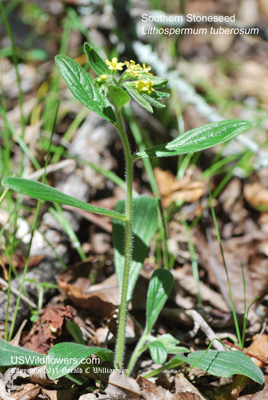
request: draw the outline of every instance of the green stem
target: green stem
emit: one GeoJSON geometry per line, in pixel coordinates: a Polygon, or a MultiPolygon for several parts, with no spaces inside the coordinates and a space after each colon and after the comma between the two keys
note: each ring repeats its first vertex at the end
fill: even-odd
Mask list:
{"type": "Polygon", "coordinates": [[[148,338],[148,333],[146,332],[145,331],[139,340],[133,353],[130,359],[127,369],[127,375],[129,376],[131,373],[135,365],[137,360],[140,356],[146,349],[149,346],[144,347],[144,345],[146,341],[148,338]]]}
{"type": "Polygon", "coordinates": [[[122,368],[123,364],[125,345],[125,334],[128,305],[127,299],[129,279],[129,273],[132,254],[132,194],[133,172],[133,165],[132,156],[127,136],[125,131],[121,114],[119,110],[115,108],[115,113],[117,122],[117,126],[122,142],[125,154],[126,170],[126,184],[127,188],[126,207],[125,214],[127,219],[125,221],[125,260],[121,292],[121,296],[119,310],[119,314],[117,338],[115,357],[115,366],[118,368],[122,368]]]}

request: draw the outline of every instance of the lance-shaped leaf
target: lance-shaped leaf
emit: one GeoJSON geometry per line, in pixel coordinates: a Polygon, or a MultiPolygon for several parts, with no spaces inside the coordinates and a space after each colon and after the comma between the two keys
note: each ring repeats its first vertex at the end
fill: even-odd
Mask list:
{"type": "Polygon", "coordinates": [[[21,194],[26,195],[35,199],[59,203],[71,206],[95,213],[108,216],[122,220],[127,219],[124,215],[117,212],[92,205],[75,198],[71,196],[65,194],[49,186],[39,182],[34,181],[21,178],[13,177],[8,178],[4,178],[1,184],[21,194]]]}
{"type": "MultiPolygon", "coordinates": [[[[127,297],[128,301],[131,299],[134,287],[137,280],[145,258],[147,255],[150,243],[154,234],[158,226],[158,216],[157,199],[147,196],[141,196],[133,200],[133,243],[132,260],[130,266],[130,270],[128,288],[128,295],[127,297]]],[[[125,225],[123,221],[113,221],[113,232],[114,254],[115,268],[119,283],[120,293],[121,293],[125,256],[124,255],[124,249],[125,225]]],[[[121,201],[117,203],[115,210],[118,212],[123,213],[125,209],[125,201],[121,201]]]]}
{"type": "Polygon", "coordinates": [[[96,51],[95,49],[91,47],[88,43],[85,43],[84,46],[84,50],[88,58],[90,64],[92,68],[97,75],[108,74],[112,73],[111,72],[107,65],[102,59],[96,51]]]}
{"type": "Polygon", "coordinates": [[[48,377],[53,380],[61,377],[69,373],[81,364],[86,363],[86,359],[93,354],[97,355],[102,361],[109,361],[112,366],[113,360],[113,352],[109,349],[94,347],[89,347],[82,345],[74,343],[63,342],[55,345],[50,349],[48,353],[47,358],[48,359],[46,364],[48,377]]]}
{"type": "Polygon", "coordinates": [[[66,56],[62,55],[58,55],[55,57],[55,61],[62,77],[70,90],[76,99],[89,109],[112,123],[115,124],[115,117],[111,107],[106,104],[103,98],[94,84],[94,81],[84,68],[81,67],[77,62],[70,58],[66,56]]]}
{"type": "Polygon", "coordinates": [[[131,97],[139,104],[148,111],[148,112],[153,113],[153,109],[149,102],[141,95],[133,85],[131,82],[126,82],[124,85],[131,97]]]}
{"type": "Polygon", "coordinates": [[[167,270],[160,268],[153,272],[153,274],[150,280],[149,285],[147,296],[146,321],[145,333],[149,334],[153,327],[169,295],[174,283],[174,279],[171,273],[167,270]]]}
{"type": "Polygon", "coordinates": [[[264,380],[263,373],[251,359],[247,355],[240,351],[222,351],[210,350],[208,351],[197,351],[190,354],[186,357],[179,354],[173,358],[173,360],[178,359],[187,363],[193,366],[193,365],[213,375],[221,377],[229,377],[232,375],[237,374],[246,376],[260,384],[262,384],[264,380]]]}
{"type": "Polygon", "coordinates": [[[43,354],[34,352],[30,350],[17,346],[12,345],[4,340],[0,339],[0,366],[15,366],[21,365],[38,366],[42,365],[46,363],[46,356],[43,354]]]}
{"type": "Polygon", "coordinates": [[[225,120],[227,121],[222,121],[205,125],[191,130],[169,142],[165,144],[161,145],[136,153],[134,159],[148,157],[161,157],[172,156],[200,151],[231,139],[237,135],[251,128],[252,126],[251,122],[240,120],[225,120]]]}

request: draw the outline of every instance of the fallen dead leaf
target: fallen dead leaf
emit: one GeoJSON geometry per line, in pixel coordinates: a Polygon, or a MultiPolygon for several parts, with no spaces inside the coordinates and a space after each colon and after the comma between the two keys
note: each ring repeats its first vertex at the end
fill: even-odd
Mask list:
{"type": "Polygon", "coordinates": [[[200,181],[191,181],[191,178],[187,175],[181,179],[176,179],[170,171],[164,171],[159,168],[155,168],[154,171],[157,183],[161,197],[162,201],[163,207],[167,207],[174,202],[179,200],[183,200],[187,202],[194,202],[199,200],[204,193],[205,190],[204,183],[200,181]]]}
{"type": "Polygon", "coordinates": [[[115,310],[118,305],[119,291],[117,278],[115,274],[100,283],[92,286],[89,278],[88,278],[91,267],[90,262],[78,263],[68,269],[60,274],[58,280],[59,288],[64,291],[70,300],[78,307],[83,309],[87,309],[90,315],[97,316],[100,318],[104,318],[110,316],[115,310]]]}
{"type": "MultiPolygon", "coordinates": [[[[17,253],[12,255],[12,263],[15,268],[19,270],[20,270],[24,269],[26,261],[26,256],[21,254],[20,254],[17,253]]],[[[44,260],[45,256],[43,255],[36,255],[38,256],[34,256],[30,257],[28,267],[31,268],[37,266],[40,262],[44,260]]],[[[7,266],[10,264],[10,259],[5,255],[3,255],[0,260],[1,265],[2,263],[7,266]]]]}
{"type": "Polygon", "coordinates": [[[38,395],[42,393],[40,388],[39,385],[36,385],[31,383],[27,383],[27,384],[22,385],[18,388],[16,392],[12,393],[12,397],[11,398],[19,400],[23,399],[28,400],[32,400],[36,399],[38,395]]]}
{"type": "Polygon", "coordinates": [[[137,378],[137,383],[139,384],[143,397],[147,400],[202,400],[199,394],[193,393],[189,391],[176,393],[174,394],[160,386],[158,386],[154,383],[142,377],[137,378]]]}
{"type": "Polygon", "coordinates": [[[264,334],[258,334],[254,336],[253,337],[253,343],[246,349],[249,353],[263,358],[267,360],[268,360],[268,335],[264,334]]]}
{"type": "Polygon", "coordinates": [[[261,183],[257,182],[256,183],[252,183],[244,185],[244,196],[247,202],[254,208],[264,207],[268,207],[268,189],[264,187],[261,183]]]}
{"type": "Polygon", "coordinates": [[[22,346],[31,350],[45,354],[51,347],[60,336],[62,336],[64,325],[65,320],[73,320],[76,314],[76,312],[74,308],[68,305],[66,306],[59,306],[61,305],[54,306],[49,304],[46,309],[44,309],[38,320],[34,323],[32,328],[28,335],[22,339],[22,346]]]}
{"type": "Polygon", "coordinates": [[[105,391],[108,395],[114,397],[112,398],[116,398],[139,399],[141,396],[139,386],[137,383],[135,379],[126,376],[123,372],[121,373],[115,370],[110,374],[109,379],[109,383],[105,391]]]}
{"type": "MultiPolygon", "coordinates": [[[[196,399],[205,400],[205,398],[201,395],[197,389],[192,383],[188,381],[182,373],[180,373],[176,375],[175,381],[175,385],[176,393],[180,393],[182,399],[184,399],[184,397],[181,395],[184,395],[186,391],[188,396],[189,393],[199,397],[189,397],[189,400],[191,399],[195,400],[196,399]]],[[[187,399],[188,400],[188,397],[186,397],[185,396],[185,400],[187,399]]]]}

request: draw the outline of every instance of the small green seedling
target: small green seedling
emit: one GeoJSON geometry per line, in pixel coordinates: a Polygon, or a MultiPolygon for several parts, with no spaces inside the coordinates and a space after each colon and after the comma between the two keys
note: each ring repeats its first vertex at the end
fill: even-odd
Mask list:
{"type": "MultiPolygon", "coordinates": [[[[150,66],[138,64],[132,60],[124,62],[118,62],[117,58],[104,61],[92,47],[86,43],[84,49],[88,57],[90,65],[97,76],[94,80],[83,67],[72,59],[63,55],[56,56],[56,63],[62,77],[75,98],[86,107],[116,127],[123,145],[126,168],[126,201],[118,203],[114,211],[91,205],[64,194],[55,189],[41,183],[20,178],[6,178],[2,181],[3,185],[19,193],[41,200],[69,205],[113,218],[113,236],[115,251],[115,266],[120,288],[119,315],[114,362],[115,368],[122,368],[124,363],[126,321],[129,303],[152,238],[158,227],[157,200],[149,196],[141,196],[133,199],[132,187],[134,162],[140,158],[174,156],[199,151],[229,140],[252,127],[250,122],[239,120],[229,120],[213,123],[191,130],[167,143],[135,153],[131,152],[121,113],[123,107],[132,99],[152,114],[154,107],[162,108],[166,106],[160,101],[170,95],[163,91],[168,79],[152,75],[150,66]]],[[[144,333],[137,345],[129,364],[130,372],[140,354],[149,347],[152,358],[159,363],[164,362],[168,353],[180,352],[186,349],[177,348],[177,340],[168,335],[156,339],[149,335],[172,287],[173,278],[168,270],[156,270],[149,284],[146,325],[144,333]]],[[[76,343],[60,343],[51,348],[48,354],[50,360],[47,364],[49,378],[54,379],[67,374],[80,364],[82,359],[94,353],[111,362],[111,350],[96,348],[90,348],[76,343]],[[60,365],[53,369],[52,358],[70,357],[73,361],[66,366],[60,365]]],[[[10,345],[4,344],[5,349],[10,349],[10,345]]]]}

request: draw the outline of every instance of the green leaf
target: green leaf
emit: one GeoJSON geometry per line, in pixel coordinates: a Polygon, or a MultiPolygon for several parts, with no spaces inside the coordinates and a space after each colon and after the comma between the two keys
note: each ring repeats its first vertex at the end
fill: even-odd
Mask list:
{"type": "Polygon", "coordinates": [[[139,152],[135,156],[135,158],[152,157],[159,157],[172,156],[199,151],[221,143],[231,139],[235,136],[251,128],[252,124],[250,122],[241,120],[225,120],[227,121],[222,121],[205,125],[189,131],[168,143],[161,145],[139,152]]]}
{"type": "Polygon", "coordinates": [[[111,85],[109,85],[108,88],[109,93],[110,101],[117,109],[121,109],[124,105],[130,101],[130,98],[126,91],[121,88],[117,86],[111,85]]]}
{"type": "Polygon", "coordinates": [[[153,110],[149,102],[134,88],[132,83],[128,82],[127,81],[124,85],[131,97],[139,104],[148,111],[148,112],[153,113],[153,110]]]}
{"type": "Polygon", "coordinates": [[[172,274],[167,270],[162,269],[158,268],[153,274],[150,280],[149,285],[147,296],[146,322],[145,332],[149,333],[152,329],[166,301],[168,297],[173,286],[174,280],[172,274]]]}
{"type": "Polygon", "coordinates": [[[155,340],[149,344],[149,349],[152,360],[157,364],[162,364],[166,362],[167,356],[168,354],[166,350],[164,345],[159,340],[155,340]]]}
{"type": "Polygon", "coordinates": [[[170,93],[156,90],[153,92],[155,94],[157,99],[167,98],[170,97],[170,93]]]}
{"type": "Polygon", "coordinates": [[[125,220],[126,218],[124,215],[114,211],[91,205],[87,203],[65,194],[49,186],[39,182],[34,181],[21,178],[13,177],[8,178],[4,178],[1,184],[21,194],[40,200],[48,201],[57,203],[64,204],[99,214],[109,216],[113,218],[117,218],[121,220],[125,220]]]}
{"type": "Polygon", "coordinates": [[[61,377],[69,373],[81,364],[90,364],[85,360],[93,354],[97,355],[101,360],[102,356],[102,353],[106,353],[109,357],[109,361],[112,366],[113,360],[112,362],[113,353],[111,350],[103,348],[95,347],[89,347],[79,344],[66,342],[57,344],[50,349],[48,353],[48,360],[46,364],[48,377],[53,380],[61,377]]]}
{"type": "Polygon", "coordinates": [[[46,356],[43,354],[37,353],[21,347],[12,345],[4,340],[0,339],[0,366],[13,366],[24,365],[35,366],[44,365],[46,362],[46,356]]]}
{"type": "Polygon", "coordinates": [[[159,102],[154,98],[153,97],[148,95],[145,92],[142,96],[150,103],[155,107],[160,108],[164,108],[166,107],[165,104],[159,102]]]}
{"type": "Polygon", "coordinates": [[[76,343],[83,345],[85,345],[85,341],[83,337],[82,332],[80,328],[76,322],[69,320],[65,324],[68,331],[72,336],[76,343]]]}
{"type": "Polygon", "coordinates": [[[204,351],[197,351],[188,355],[186,358],[180,355],[175,356],[173,360],[178,359],[187,363],[193,366],[193,365],[213,375],[221,377],[229,377],[232,375],[237,374],[246,376],[258,383],[262,384],[264,381],[263,373],[251,359],[247,355],[240,351],[223,351],[209,350],[208,352],[204,351]]]}
{"type": "Polygon", "coordinates": [[[160,341],[163,344],[168,354],[175,354],[189,352],[189,349],[185,348],[187,347],[177,346],[180,342],[170,334],[165,334],[163,335],[156,340],[160,341]]]}
{"type": "Polygon", "coordinates": [[[94,71],[97,75],[108,74],[110,75],[111,71],[109,69],[107,65],[102,59],[99,55],[94,48],[93,48],[87,43],[85,43],[84,46],[84,50],[87,56],[91,66],[94,71]]]}
{"type": "Polygon", "coordinates": [[[168,79],[166,78],[164,78],[156,76],[148,76],[149,78],[153,83],[153,88],[158,87],[158,88],[166,85],[168,81],[168,79]]]}
{"type": "MultiPolygon", "coordinates": [[[[128,293],[128,301],[131,299],[133,291],[135,285],[144,262],[144,260],[148,252],[149,246],[153,236],[155,233],[158,226],[158,208],[156,199],[148,196],[141,196],[133,199],[133,247],[132,260],[130,266],[128,293]]],[[[125,257],[124,256],[124,247],[125,227],[123,221],[113,220],[113,227],[114,258],[116,273],[119,281],[120,293],[121,293],[125,257]]],[[[121,201],[117,203],[115,210],[118,212],[124,212],[125,208],[125,201],[121,201]]]]}
{"type": "Polygon", "coordinates": [[[62,55],[57,55],[55,58],[56,63],[61,75],[65,82],[68,87],[76,99],[89,109],[112,123],[115,124],[115,115],[111,116],[111,107],[107,107],[106,103],[97,89],[94,84],[94,81],[88,73],[77,62],[70,58],[66,56],[62,55]]]}

